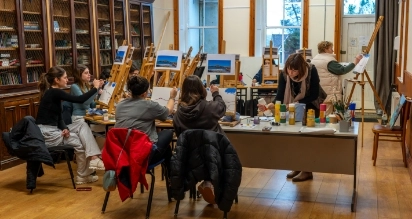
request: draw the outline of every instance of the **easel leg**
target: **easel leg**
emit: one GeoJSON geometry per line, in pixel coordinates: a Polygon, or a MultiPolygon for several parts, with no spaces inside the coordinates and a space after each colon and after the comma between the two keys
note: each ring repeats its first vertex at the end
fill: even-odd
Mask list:
{"type": "MultiPolygon", "coordinates": [[[[361,145],[363,148],[364,138],[364,91],[365,85],[363,82],[361,85],[362,92],[361,97],[361,104],[362,110],[361,108],[362,122],[362,141],[361,145]]],[[[362,74],[362,81],[364,81],[364,74],[362,74]]]]}

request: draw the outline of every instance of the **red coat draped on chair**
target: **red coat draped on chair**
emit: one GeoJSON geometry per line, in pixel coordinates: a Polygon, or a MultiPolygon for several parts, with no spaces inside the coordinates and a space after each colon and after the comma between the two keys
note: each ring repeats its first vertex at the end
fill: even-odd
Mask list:
{"type": "Polygon", "coordinates": [[[152,147],[152,143],[147,135],[137,130],[132,130],[126,144],[124,143],[129,129],[123,128],[111,128],[107,134],[105,144],[102,153],[102,157],[106,170],[115,170],[116,174],[118,191],[121,199],[123,201],[132,196],[136,189],[138,183],[142,183],[148,190],[148,186],[145,175],[148,164],[149,157],[152,147]]]}

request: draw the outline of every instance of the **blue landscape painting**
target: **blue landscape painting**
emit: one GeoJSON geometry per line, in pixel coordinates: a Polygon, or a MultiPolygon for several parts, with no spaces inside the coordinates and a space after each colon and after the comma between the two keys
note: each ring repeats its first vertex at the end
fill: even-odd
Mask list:
{"type": "Polygon", "coordinates": [[[157,57],[156,66],[156,67],[167,68],[176,68],[177,66],[178,56],[161,55],[157,57]]]}
{"type": "Polygon", "coordinates": [[[220,73],[227,74],[231,73],[231,60],[208,60],[208,72],[215,73],[220,73]]]}

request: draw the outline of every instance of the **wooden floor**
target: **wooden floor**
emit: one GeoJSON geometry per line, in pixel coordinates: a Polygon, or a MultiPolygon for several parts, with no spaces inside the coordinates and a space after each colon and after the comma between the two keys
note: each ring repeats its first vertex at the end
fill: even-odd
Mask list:
{"type": "MultiPolygon", "coordinates": [[[[373,167],[371,158],[372,146],[371,123],[366,123],[365,129],[366,133],[364,147],[358,149],[358,201],[356,213],[351,213],[350,208],[353,176],[332,174],[314,173],[314,180],[305,182],[295,183],[285,178],[287,170],[273,170],[244,168],[242,182],[239,191],[239,203],[233,205],[232,209],[228,216],[233,219],[270,218],[412,218],[412,186],[407,169],[403,167],[399,143],[381,142],[378,153],[377,167],[373,167]]],[[[148,191],[141,195],[139,191],[134,194],[134,199],[129,199],[122,203],[119,199],[117,191],[112,193],[105,214],[101,214],[101,208],[105,193],[101,187],[102,183],[101,179],[97,182],[92,184],[92,191],[76,191],[72,189],[66,163],[61,163],[54,169],[46,167],[44,176],[38,179],[37,187],[33,194],[29,194],[25,188],[25,164],[0,172],[0,218],[123,218],[144,218],[146,210],[148,191]]],[[[223,214],[216,206],[207,205],[204,200],[191,201],[187,198],[181,202],[178,218],[221,218],[223,214]]],[[[160,180],[160,170],[156,170],[157,177],[152,208],[151,218],[173,218],[175,202],[168,203],[166,196],[165,182],[160,180]]],[[[100,171],[99,176],[104,174],[100,171]]]]}

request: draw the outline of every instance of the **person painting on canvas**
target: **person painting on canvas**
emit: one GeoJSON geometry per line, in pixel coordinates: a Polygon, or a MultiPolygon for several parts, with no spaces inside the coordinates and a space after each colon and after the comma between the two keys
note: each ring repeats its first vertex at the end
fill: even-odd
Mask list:
{"type": "Polygon", "coordinates": [[[151,159],[148,164],[154,164],[165,158],[165,165],[169,168],[170,160],[172,153],[170,145],[173,135],[172,130],[165,129],[157,133],[156,130],[155,119],[165,121],[169,115],[173,112],[175,100],[177,95],[177,89],[175,88],[171,89],[169,98],[166,106],[162,106],[158,103],[150,100],[146,100],[149,88],[149,83],[147,79],[141,76],[132,76],[127,82],[127,86],[132,96],[118,103],[116,107],[116,119],[115,128],[133,128],[138,130],[147,134],[149,138],[156,148],[154,154],[151,154],[151,159]]]}
{"type": "MultiPolygon", "coordinates": [[[[301,54],[295,53],[289,56],[285,63],[284,70],[279,76],[278,91],[275,100],[266,107],[273,110],[275,101],[281,101],[282,103],[287,105],[291,103],[301,103],[306,104],[306,110],[311,109],[315,110],[316,117],[319,117],[319,101],[317,101],[320,97],[320,89],[319,78],[317,70],[313,65],[307,63],[301,54]]],[[[296,171],[292,171],[287,174],[287,178],[292,178],[293,182],[305,181],[313,178],[312,172],[296,171]]],[[[265,105],[258,104],[258,108],[263,112],[265,109],[265,105]]]]}
{"type": "MultiPolygon", "coordinates": [[[[210,85],[210,91],[213,97],[213,101],[207,101],[206,99],[207,93],[199,77],[193,75],[186,78],[183,83],[181,91],[181,99],[173,119],[173,126],[177,137],[186,130],[191,129],[202,129],[214,131],[226,135],[218,122],[226,113],[226,105],[219,93],[219,88],[215,85],[210,85]]],[[[209,204],[214,204],[215,202],[212,185],[210,181],[205,181],[198,187],[202,187],[198,190],[203,192],[202,196],[209,204]]]]}
{"type": "Polygon", "coordinates": [[[351,63],[346,66],[344,66],[337,62],[333,49],[333,43],[328,41],[321,41],[318,45],[318,50],[319,54],[314,57],[311,62],[314,66],[315,65],[319,75],[320,80],[320,84],[327,95],[327,97],[324,102],[327,106],[326,115],[327,115],[333,112],[333,106],[332,102],[340,100],[343,101],[342,96],[343,89],[342,88],[342,84],[339,78],[339,75],[343,75],[353,70],[362,58],[362,55],[357,55],[352,63],[351,63]]]}

